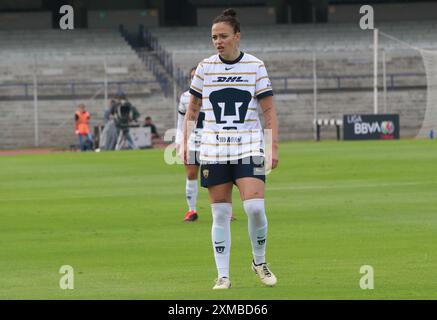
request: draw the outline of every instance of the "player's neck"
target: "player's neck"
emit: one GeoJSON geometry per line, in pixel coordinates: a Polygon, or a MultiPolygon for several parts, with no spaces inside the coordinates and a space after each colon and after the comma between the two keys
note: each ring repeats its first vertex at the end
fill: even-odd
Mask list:
{"type": "Polygon", "coordinates": [[[220,55],[221,57],[222,58],[227,61],[233,61],[237,59],[237,57],[238,59],[241,53],[239,49],[234,50],[231,54],[227,55],[220,55]]]}

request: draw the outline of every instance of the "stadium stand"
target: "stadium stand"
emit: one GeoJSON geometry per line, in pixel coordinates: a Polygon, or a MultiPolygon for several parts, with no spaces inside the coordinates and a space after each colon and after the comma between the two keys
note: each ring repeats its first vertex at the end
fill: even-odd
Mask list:
{"type": "Polygon", "coordinates": [[[62,68],[62,74],[56,75],[51,75],[53,81],[76,80],[101,81],[104,74],[104,59],[107,59],[108,67],[120,67],[125,68],[126,74],[112,75],[110,79],[114,81],[139,80],[154,80],[153,75],[149,73],[133,51],[120,36],[117,32],[107,31],[83,31],[77,30],[68,32],[57,30],[20,31],[0,32],[0,44],[2,48],[0,64],[2,68],[0,79],[3,83],[18,82],[26,79],[34,68],[35,58],[39,70],[43,73],[45,69],[62,68]]]}
{"type": "MultiPolygon", "coordinates": [[[[307,24],[264,26],[260,28],[248,26],[242,30],[241,48],[263,60],[267,66],[275,93],[280,123],[280,131],[281,139],[310,139],[314,137],[313,120],[313,52],[316,56],[317,84],[318,90],[317,97],[318,117],[331,118],[341,118],[343,114],[366,113],[373,113],[373,31],[362,31],[357,24],[341,23],[337,24],[307,24]]],[[[379,98],[380,112],[400,112],[402,137],[415,137],[423,120],[426,103],[426,76],[422,58],[419,52],[399,42],[380,37],[380,48],[386,52],[387,96],[385,100],[381,93],[379,98]]],[[[170,28],[152,28],[146,31],[146,37],[151,47],[173,58],[173,66],[179,70],[175,74],[181,74],[206,57],[215,53],[209,38],[210,28],[196,27],[172,27],[170,28]]],[[[437,23],[433,21],[406,21],[401,24],[389,22],[379,24],[379,28],[389,34],[416,47],[432,50],[437,48],[437,23]]],[[[324,136],[335,139],[337,134],[334,129],[324,136]]],[[[380,90],[382,91],[382,74],[380,74],[380,90]]],[[[382,64],[382,53],[380,53],[380,65],[382,64]]]]}
{"type": "MultiPolygon", "coordinates": [[[[253,26],[243,27],[241,47],[249,51],[253,50],[260,51],[260,47],[265,51],[275,51],[279,50],[290,51],[313,50],[323,51],[371,48],[373,44],[372,31],[361,31],[358,24],[341,23],[337,24],[305,24],[264,26],[260,28],[253,26]]],[[[159,39],[160,45],[170,51],[175,50],[211,49],[209,40],[210,28],[204,27],[174,27],[170,28],[150,28],[149,32],[154,36],[159,39]]],[[[401,24],[397,23],[383,22],[377,27],[404,41],[412,41],[418,46],[425,49],[435,49],[437,37],[437,21],[406,21],[401,24]]],[[[399,48],[400,44],[381,39],[381,46],[389,48],[399,48]]]]}
{"type": "Polygon", "coordinates": [[[34,145],[34,130],[33,75],[36,71],[38,86],[38,101],[40,146],[68,146],[77,142],[73,129],[73,115],[78,103],[84,102],[91,114],[91,125],[103,124],[105,63],[106,63],[109,98],[119,90],[123,91],[138,108],[142,115],[153,114],[160,131],[173,126],[173,107],[164,96],[161,88],[154,75],[117,31],[101,30],[77,30],[73,31],[49,30],[28,30],[0,31],[0,90],[1,108],[0,125],[2,129],[0,135],[1,147],[25,147],[34,145]]]}
{"type": "MultiPolygon", "coordinates": [[[[206,57],[215,53],[209,38],[210,27],[153,27],[144,31],[144,39],[148,48],[132,48],[119,32],[95,29],[67,31],[51,30],[24,30],[0,31],[0,99],[7,102],[2,103],[0,121],[2,128],[1,147],[15,147],[34,145],[33,94],[33,70],[37,67],[40,138],[40,146],[66,146],[75,142],[72,114],[79,102],[84,102],[91,113],[93,126],[103,123],[103,88],[105,58],[108,71],[108,91],[110,95],[122,89],[143,115],[153,115],[160,132],[174,127],[174,106],[176,102],[169,84],[173,76],[178,86],[176,97],[187,87],[186,71],[206,57]]],[[[317,117],[338,119],[345,113],[371,113],[373,109],[372,83],[373,61],[372,49],[373,41],[372,32],[360,30],[357,24],[341,23],[337,24],[301,24],[264,26],[260,29],[249,25],[243,29],[241,48],[257,56],[266,63],[275,93],[281,128],[280,139],[310,139],[314,138],[313,52],[316,56],[317,84],[317,117]]],[[[387,97],[379,96],[380,112],[400,112],[402,138],[415,136],[423,120],[426,103],[426,82],[424,65],[420,53],[397,42],[381,37],[379,46],[386,51],[387,71],[387,97]]],[[[381,30],[417,47],[434,50],[437,46],[437,23],[433,21],[406,21],[401,24],[385,22],[380,24],[381,30]]],[[[324,132],[324,138],[335,138],[335,130],[324,132]]],[[[380,75],[380,89],[382,92],[382,75],[380,75]]]]}

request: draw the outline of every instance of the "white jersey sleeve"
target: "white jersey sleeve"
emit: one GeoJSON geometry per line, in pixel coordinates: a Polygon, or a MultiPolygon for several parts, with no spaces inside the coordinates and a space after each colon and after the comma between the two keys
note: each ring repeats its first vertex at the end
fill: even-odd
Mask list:
{"type": "Polygon", "coordinates": [[[190,97],[190,93],[186,90],[180,97],[178,108],[177,123],[177,127],[175,143],[180,144],[182,139],[183,123],[185,114],[188,108],[189,101],[190,97]]]}
{"type": "Polygon", "coordinates": [[[270,79],[269,79],[265,65],[263,63],[258,66],[256,77],[255,95],[258,100],[259,100],[267,96],[272,96],[273,94],[270,79]]]}
{"type": "Polygon", "coordinates": [[[189,92],[193,95],[201,99],[202,99],[203,86],[204,80],[204,73],[203,60],[197,67],[192,81],[191,84],[189,92]]]}

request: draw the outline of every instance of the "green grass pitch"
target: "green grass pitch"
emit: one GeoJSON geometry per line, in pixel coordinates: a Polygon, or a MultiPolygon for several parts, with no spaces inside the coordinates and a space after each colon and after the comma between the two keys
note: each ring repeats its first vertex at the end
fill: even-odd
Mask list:
{"type": "Polygon", "coordinates": [[[0,299],[437,299],[437,147],[434,141],[401,140],[374,142],[295,142],[280,144],[280,166],[267,178],[266,205],[269,228],[267,247],[267,259],[279,282],[275,288],[264,288],[250,269],[251,253],[247,229],[247,221],[238,193],[234,190],[234,211],[238,221],[232,222],[231,274],[232,289],[218,292],[211,290],[216,274],[210,235],[211,215],[206,189],[200,188],[198,204],[200,220],[194,223],[181,222],[186,211],[184,170],[181,165],[168,166],[163,162],[163,150],[8,156],[0,156],[0,299]],[[70,264],[74,269],[74,290],[61,290],[59,268],[70,264]],[[360,289],[360,268],[365,264],[374,268],[374,290],[360,289]]]}

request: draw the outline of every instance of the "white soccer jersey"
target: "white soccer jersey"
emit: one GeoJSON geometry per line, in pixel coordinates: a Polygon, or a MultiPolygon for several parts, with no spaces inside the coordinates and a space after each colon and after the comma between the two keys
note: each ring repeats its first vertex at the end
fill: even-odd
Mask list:
{"type": "MultiPolygon", "coordinates": [[[[175,142],[177,144],[181,144],[182,138],[183,127],[184,117],[187,111],[190,99],[190,95],[189,91],[185,91],[180,97],[178,108],[178,113],[177,130],[175,142]]],[[[188,149],[191,151],[200,151],[200,146],[203,124],[203,120],[205,116],[201,109],[196,126],[191,135],[188,141],[188,149]]]]}
{"type": "Polygon", "coordinates": [[[236,60],[231,62],[223,60],[219,55],[214,55],[200,62],[198,66],[190,88],[190,93],[202,99],[202,110],[205,114],[204,127],[201,140],[200,161],[228,161],[235,160],[250,156],[264,156],[264,140],[258,112],[259,100],[264,97],[273,95],[271,84],[263,62],[254,56],[242,52],[236,60]]]}

